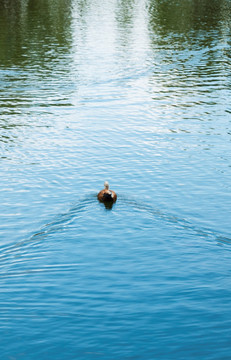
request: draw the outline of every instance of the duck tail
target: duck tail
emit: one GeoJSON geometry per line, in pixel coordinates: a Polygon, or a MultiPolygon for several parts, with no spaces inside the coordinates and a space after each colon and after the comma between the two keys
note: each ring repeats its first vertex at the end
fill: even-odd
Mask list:
{"type": "Polygon", "coordinates": [[[104,193],[103,198],[104,201],[112,201],[113,199],[112,194],[113,193],[108,192],[104,193]]]}

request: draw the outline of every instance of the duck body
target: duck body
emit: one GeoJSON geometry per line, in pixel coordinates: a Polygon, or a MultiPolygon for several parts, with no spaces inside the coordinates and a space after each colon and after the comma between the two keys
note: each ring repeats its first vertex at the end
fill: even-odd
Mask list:
{"type": "Polygon", "coordinates": [[[99,192],[97,196],[99,201],[105,203],[115,203],[117,199],[117,196],[115,192],[111,190],[109,190],[109,185],[107,181],[104,184],[104,186],[105,188],[99,192]]]}

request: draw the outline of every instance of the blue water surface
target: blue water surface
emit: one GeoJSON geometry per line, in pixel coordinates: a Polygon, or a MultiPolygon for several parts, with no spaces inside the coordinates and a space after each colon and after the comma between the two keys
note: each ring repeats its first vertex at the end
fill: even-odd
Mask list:
{"type": "Polygon", "coordinates": [[[230,26],[231,9],[229,0],[213,1],[114,0],[99,1],[19,0],[12,2],[1,0],[0,5],[0,140],[1,149],[0,206],[0,353],[3,360],[59,359],[158,360],[221,360],[230,359],[231,343],[231,222],[230,215],[231,141],[230,26]],[[97,202],[97,194],[106,179],[119,197],[112,210],[97,202]]]}

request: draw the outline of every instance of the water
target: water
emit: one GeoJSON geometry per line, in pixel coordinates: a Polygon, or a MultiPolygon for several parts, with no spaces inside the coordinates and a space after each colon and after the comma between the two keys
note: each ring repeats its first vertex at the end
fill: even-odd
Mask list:
{"type": "Polygon", "coordinates": [[[228,0],[215,1],[107,0],[74,0],[12,1],[0,0],[0,127],[1,131],[0,226],[0,335],[1,359],[166,359],[230,359],[231,296],[230,285],[231,235],[230,207],[231,203],[230,186],[231,165],[230,160],[230,94],[230,30],[231,6],[228,0]],[[118,194],[118,201],[110,211],[98,202],[96,196],[105,179],[118,194]]]}

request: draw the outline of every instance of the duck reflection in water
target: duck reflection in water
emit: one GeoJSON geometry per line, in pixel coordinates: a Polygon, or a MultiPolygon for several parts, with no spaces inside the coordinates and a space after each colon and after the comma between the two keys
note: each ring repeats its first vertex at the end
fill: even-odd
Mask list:
{"type": "Polygon", "coordinates": [[[104,184],[104,189],[99,192],[97,196],[99,201],[102,203],[104,203],[106,209],[111,209],[113,205],[116,201],[117,200],[117,196],[115,192],[111,190],[109,190],[109,185],[108,181],[105,181],[104,184]]]}

